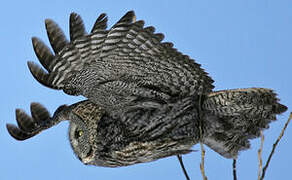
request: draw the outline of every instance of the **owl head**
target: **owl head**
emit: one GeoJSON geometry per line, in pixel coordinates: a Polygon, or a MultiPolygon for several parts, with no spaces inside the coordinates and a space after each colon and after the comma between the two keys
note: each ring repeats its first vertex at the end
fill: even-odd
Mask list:
{"type": "Polygon", "coordinates": [[[95,160],[96,141],[97,139],[98,123],[103,115],[104,111],[99,107],[92,103],[88,101],[81,101],[81,102],[74,104],[70,106],[63,105],[58,108],[52,117],[45,107],[38,103],[31,103],[30,109],[31,111],[31,117],[24,112],[24,111],[20,109],[16,109],[16,118],[18,126],[11,124],[6,125],[8,131],[11,136],[17,140],[23,141],[32,137],[38,134],[44,130],[56,125],[60,122],[68,119],[70,123],[69,128],[69,138],[71,146],[74,152],[78,158],[85,164],[95,164],[99,162],[95,160]]]}

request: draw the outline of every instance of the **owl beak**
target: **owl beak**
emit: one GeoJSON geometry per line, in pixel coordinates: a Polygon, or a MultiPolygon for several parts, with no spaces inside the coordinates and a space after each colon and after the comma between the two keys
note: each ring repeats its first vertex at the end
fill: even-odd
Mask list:
{"type": "Polygon", "coordinates": [[[94,154],[92,150],[92,148],[90,148],[90,150],[87,155],[86,157],[80,158],[80,162],[81,161],[86,165],[92,164],[92,163],[94,160],[94,154]]]}
{"type": "Polygon", "coordinates": [[[84,158],[81,160],[85,165],[89,165],[92,164],[93,160],[93,156],[89,156],[89,157],[84,158]]]}

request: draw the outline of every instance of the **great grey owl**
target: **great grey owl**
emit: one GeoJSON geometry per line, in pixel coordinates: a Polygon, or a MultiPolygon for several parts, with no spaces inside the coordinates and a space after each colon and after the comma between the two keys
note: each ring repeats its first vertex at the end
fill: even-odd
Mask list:
{"type": "Polygon", "coordinates": [[[46,86],[53,89],[60,89],[70,95],[82,95],[88,99],[69,106],[61,105],[51,117],[45,107],[37,103],[31,103],[31,117],[21,110],[16,109],[16,117],[18,126],[7,124],[8,131],[16,140],[24,140],[37,134],[43,130],[51,127],[63,120],[70,120],[69,134],[70,142],[75,154],[85,164],[110,167],[124,166],[156,160],[168,156],[185,154],[191,152],[191,147],[199,142],[202,142],[226,158],[236,158],[239,151],[249,148],[249,140],[259,136],[260,131],[269,127],[269,123],[276,119],[276,115],[285,112],[287,107],[281,104],[272,90],[263,88],[254,88],[214,91],[213,81],[203,69],[192,59],[173,48],[173,44],[168,42],[162,42],[164,35],[159,33],[154,33],[154,26],[144,27],[144,21],[136,21],[134,11],[129,11],[114,26],[107,30],[107,15],[101,14],[97,19],[90,33],[87,34],[80,16],[73,12],[70,17],[70,42],[67,41],[62,31],[55,22],[49,19],[45,21],[48,37],[55,55],[50,50],[42,41],[35,37],[32,38],[33,47],[37,57],[46,71],[33,62],[28,62],[29,70],[37,81],[46,86]]]}

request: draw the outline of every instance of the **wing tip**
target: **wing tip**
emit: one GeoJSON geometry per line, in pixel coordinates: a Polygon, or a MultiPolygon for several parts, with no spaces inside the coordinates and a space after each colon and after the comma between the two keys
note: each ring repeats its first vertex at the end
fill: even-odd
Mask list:
{"type": "Polygon", "coordinates": [[[46,27],[49,27],[51,25],[57,25],[55,21],[49,18],[47,18],[46,17],[45,22],[46,27]]]}
{"type": "Polygon", "coordinates": [[[85,27],[82,19],[80,15],[74,12],[73,11],[70,15],[69,22],[70,29],[69,27],[70,33],[70,40],[73,41],[85,35],[86,33],[85,27]]]}
{"type": "Polygon", "coordinates": [[[96,20],[91,30],[91,33],[93,33],[99,30],[105,30],[107,28],[107,24],[108,18],[106,13],[101,13],[96,20]]]}
{"type": "Polygon", "coordinates": [[[50,49],[46,45],[42,40],[37,37],[33,37],[31,38],[34,51],[39,61],[45,69],[49,72],[51,71],[50,66],[54,58],[54,56],[50,49]]]}
{"type": "Polygon", "coordinates": [[[32,102],[30,106],[31,116],[27,115],[22,109],[16,108],[15,113],[17,125],[7,123],[6,126],[8,133],[15,139],[21,141],[28,139],[36,135],[41,132],[41,131],[50,127],[55,124],[50,122],[52,121],[51,117],[49,113],[45,107],[39,103],[35,102],[32,102]]]}
{"type": "Polygon", "coordinates": [[[48,79],[49,79],[49,74],[44,71],[39,65],[32,61],[28,61],[27,64],[28,67],[31,73],[36,80],[43,85],[50,88],[55,89],[59,89],[59,88],[51,84],[48,79]]]}
{"type": "Polygon", "coordinates": [[[50,114],[46,108],[41,104],[36,102],[32,102],[30,105],[30,108],[31,114],[34,120],[35,121],[39,124],[40,124],[45,121],[51,118],[50,114]]]}
{"type": "Polygon", "coordinates": [[[45,19],[45,25],[48,37],[51,45],[55,53],[58,54],[68,43],[68,42],[65,35],[62,30],[58,25],[56,22],[51,19],[45,19]]]}
{"type": "Polygon", "coordinates": [[[19,141],[23,141],[27,139],[28,139],[33,136],[33,135],[26,133],[19,129],[16,125],[8,123],[7,122],[6,126],[8,133],[15,139],[19,141]]]}

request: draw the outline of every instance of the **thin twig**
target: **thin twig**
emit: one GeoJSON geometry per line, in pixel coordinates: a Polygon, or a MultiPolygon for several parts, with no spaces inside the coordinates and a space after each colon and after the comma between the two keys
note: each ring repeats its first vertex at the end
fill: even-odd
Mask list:
{"type": "Polygon", "coordinates": [[[262,168],[262,154],[263,148],[264,136],[262,131],[260,131],[261,141],[260,147],[258,151],[258,155],[259,165],[258,176],[258,180],[260,180],[262,168]]]}
{"type": "Polygon", "coordinates": [[[271,153],[270,153],[267,161],[262,171],[262,175],[260,179],[261,180],[263,180],[265,176],[265,173],[269,165],[271,159],[277,146],[277,145],[281,139],[284,134],[285,131],[289,123],[292,118],[292,112],[291,112],[289,117],[282,130],[279,136],[276,141],[273,145],[273,147],[271,153]]]}
{"type": "Polygon", "coordinates": [[[200,135],[199,133],[201,152],[201,159],[200,168],[203,179],[203,180],[207,180],[207,178],[205,174],[204,164],[206,163],[204,162],[205,156],[205,152],[202,141],[201,141],[203,137],[203,114],[201,109],[202,97],[200,94],[199,99],[199,105],[198,109],[199,121],[199,131],[200,135]]]}
{"type": "Polygon", "coordinates": [[[207,180],[207,178],[205,174],[204,166],[205,162],[204,164],[205,154],[205,152],[202,142],[200,142],[201,150],[201,159],[200,168],[203,179],[203,180],[207,180]]]}
{"type": "Polygon", "coordinates": [[[181,155],[177,155],[177,157],[179,161],[184,174],[187,180],[191,180],[190,179],[188,175],[187,172],[183,163],[182,156],[181,155]]]}
{"type": "Polygon", "coordinates": [[[237,176],[236,169],[237,171],[236,166],[236,159],[233,159],[233,180],[237,180],[237,176]]]}

